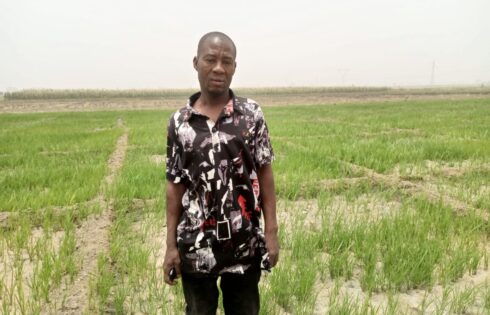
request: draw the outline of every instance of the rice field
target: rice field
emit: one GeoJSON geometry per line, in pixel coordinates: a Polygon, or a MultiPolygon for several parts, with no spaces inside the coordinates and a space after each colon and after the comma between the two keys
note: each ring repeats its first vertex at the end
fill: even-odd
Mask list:
{"type": "MultiPolygon", "coordinates": [[[[490,222],[490,98],[462,100],[425,100],[333,105],[263,106],[270,131],[276,159],[273,165],[277,192],[281,251],[279,265],[269,274],[263,274],[261,284],[261,314],[490,314],[490,222]]],[[[150,110],[0,114],[0,314],[183,314],[184,302],[180,284],[172,288],[163,283],[162,267],[165,250],[165,180],[166,124],[173,109],[150,110]]]]}

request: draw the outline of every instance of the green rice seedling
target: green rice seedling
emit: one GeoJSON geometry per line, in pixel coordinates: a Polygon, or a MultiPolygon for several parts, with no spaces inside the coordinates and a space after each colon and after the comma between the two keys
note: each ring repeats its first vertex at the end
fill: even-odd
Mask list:
{"type": "Polygon", "coordinates": [[[125,306],[125,301],[129,293],[124,285],[118,285],[115,289],[113,301],[113,306],[116,314],[125,314],[125,309],[124,304],[125,306]]]}
{"type": "Polygon", "coordinates": [[[290,282],[290,278],[288,278],[288,271],[293,270],[293,265],[291,259],[286,257],[281,257],[281,264],[275,268],[274,272],[269,276],[269,281],[271,290],[278,304],[282,307],[287,310],[292,308],[292,300],[289,294],[288,286],[290,282]]]}
{"type": "Polygon", "coordinates": [[[349,279],[352,277],[354,262],[351,252],[353,244],[350,230],[343,222],[339,215],[338,217],[332,218],[333,223],[329,224],[325,221],[322,229],[327,231],[319,234],[322,236],[321,241],[324,240],[326,246],[325,250],[329,253],[328,267],[331,277],[335,278],[343,276],[349,279]]]}
{"type": "MultiPolygon", "coordinates": [[[[0,293],[2,294],[2,313],[5,314],[10,314],[13,312],[14,298],[14,281],[15,277],[12,276],[11,279],[12,279],[10,285],[5,285],[0,293]]],[[[2,283],[6,283],[3,280],[2,283]]]]}
{"type": "Polygon", "coordinates": [[[169,299],[169,295],[166,286],[162,281],[161,274],[154,265],[149,268],[150,269],[148,277],[148,297],[146,301],[144,300],[141,302],[144,304],[149,305],[149,313],[157,313],[162,310],[163,306],[168,308],[168,304],[166,303],[169,299]],[[162,301],[165,301],[165,305],[162,305],[162,301]]]}
{"type": "Polygon", "coordinates": [[[294,310],[295,313],[307,314],[313,310],[315,299],[315,295],[312,291],[319,269],[318,267],[316,237],[312,232],[305,230],[304,223],[304,217],[299,216],[295,222],[290,233],[291,237],[285,240],[285,247],[290,250],[289,255],[283,258],[281,264],[287,265],[286,269],[276,268],[268,278],[271,289],[277,297],[277,303],[286,309],[294,310]],[[287,271],[294,270],[293,274],[287,271]],[[287,288],[290,292],[283,291],[287,288]],[[277,286],[279,291],[275,291],[277,286]]]}
{"type": "Polygon", "coordinates": [[[448,259],[448,263],[444,264],[445,268],[441,271],[443,272],[442,278],[447,282],[453,281],[462,277],[467,268],[467,258],[466,247],[463,243],[459,245],[452,245],[455,247],[451,249],[450,257],[449,255],[448,259]]]}
{"type": "Polygon", "coordinates": [[[263,314],[270,315],[274,315],[279,314],[279,312],[275,298],[275,296],[270,286],[269,281],[269,275],[263,272],[259,285],[260,298],[261,312],[263,314]]]}
{"type": "Polygon", "coordinates": [[[76,247],[76,241],[74,232],[73,228],[65,231],[64,238],[59,251],[57,259],[60,263],[60,269],[55,271],[56,272],[53,278],[55,285],[59,285],[62,276],[66,273],[69,277],[70,281],[73,281],[75,276],[78,271],[74,258],[76,247]]]}
{"type": "Polygon", "coordinates": [[[148,266],[149,254],[148,250],[144,248],[140,245],[130,245],[126,253],[127,257],[126,258],[126,269],[129,273],[130,277],[130,281],[134,281],[136,285],[141,285],[141,281],[145,278],[148,266]]]}
{"type": "Polygon", "coordinates": [[[392,291],[388,291],[388,303],[385,311],[384,314],[389,315],[393,315],[400,314],[401,312],[399,308],[399,304],[398,300],[394,295],[392,291]]]}
{"type": "Polygon", "coordinates": [[[112,273],[110,269],[110,265],[109,258],[104,255],[105,254],[101,254],[97,256],[97,276],[95,279],[95,288],[97,296],[98,306],[99,311],[103,312],[107,302],[110,292],[112,286],[114,282],[114,278],[112,273]]]}
{"type": "Polygon", "coordinates": [[[311,262],[309,263],[303,260],[295,264],[289,259],[285,257],[281,263],[269,277],[270,286],[278,304],[287,311],[295,313],[306,313],[311,312],[314,306],[315,296],[312,292],[313,286],[316,276],[316,270],[311,262]]]}
{"type": "Polygon", "coordinates": [[[24,295],[24,291],[22,277],[20,274],[20,277],[17,277],[16,293],[15,297],[18,307],[19,310],[21,314],[27,314],[27,307],[28,305],[24,295]]]}
{"type": "Polygon", "coordinates": [[[329,305],[326,314],[333,315],[361,314],[365,315],[375,314],[375,309],[370,306],[367,300],[363,302],[359,300],[355,297],[352,297],[346,294],[340,294],[340,282],[336,282],[330,294],[329,301],[329,305]]]}
{"type": "Polygon", "coordinates": [[[362,288],[370,294],[378,288],[380,287],[380,276],[377,267],[379,259],[377,248],[377,244],[375,236],[375,233],[365,233],[362,228],[356,231],[362,231],[361,233],[357,232],[357,233],[362,239],[359,243],[363,245],[357,247],[355,251],[357,257],[359,257],[362,264],[362,273],[360,281],[362,288]]]}
{"type": "Polygon", "coordinates": [[[452,292],[453,294],[453,290],[451,287],[447,286],[445,287],[444,287],[442,295],[439,301],[434,301],[435,303],[435,314],[439,315],[446,314],[450,304],[450,299],[452,292]]]}
{"type": "Polygon", "coordinates": [[[334,250],[331,254],[328,264],[329,271],[332,278],[336,278],[342,276],[350,280],[353,274],[354,263],[352,258],[348,250],[346,251],[340,251],[334,250]]]}
{"type": "Polygon", "coordinates": [[[486,282],[484,287],[483,294],[483,301],[484,309],[488,312],[490,312],[490,287],[488,284],[488,282],[486,282]]]}
{"type": "Polygon", "coordinates": [[[48,251],[44,256],[41,262],[37,264],[34,273],[32,282],[35,289],[34,291],[38,294],[37,299],[41,300],[48,301],[50,289],[50,281],[53,270],[53,260],[52,253],[48,251]]]}
{"type": "Polygon", "coordinates": [[[286,310],[290,310],[298,314],[308,314],[312,312],[315,300],[315,295],[312,291],[318,272],[318,263],[315,251],[316,246],[310,233],[304,233],[303,225],[301,220],[299,220],[293,232],[291,240],[291,254],[281,258],[281,263],[268,278],[269,282],[270,290],[276,298],[277,303],[286,310]]]}
{"type": "Polygon", "coordinates": [[[22,216],[20,219],[19,224],[16,229],[16,232],[14,238],[14,242],[12,247],[15,248],[19,249],[26,248],[31,232],[31,226],[29,222],[27,217],[22,216]]]}
{"type": "Polygon", "coordinates": [[[475,303],[476,295],[477,292],[475,287],[471,288],[464,288],[460,290],[453,292],[451,302],[449,308],[450,313],[457,314],[463,314],[467,313],[468,308],[475,303]]]}

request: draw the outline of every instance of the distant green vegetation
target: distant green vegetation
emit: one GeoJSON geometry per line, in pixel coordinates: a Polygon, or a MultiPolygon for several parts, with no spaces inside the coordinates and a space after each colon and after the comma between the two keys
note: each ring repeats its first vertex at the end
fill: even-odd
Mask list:
{"type": "Polygon", "coordinates": [[[167,90],[159,89],[149,89],[139,90],[135,89],[121,90],[99,89],[27,89],[19,91],[5,92],[4,98],[8,100],[38,100],[61,99],[92,99],[115,98],[150,98],[173,97],[187,97],[194,90],[184,89],[167,90]]]}
{"type": "MultiPolygon", "coordinates": [[[[481,86],[479,87],[472,86],[464,87],[442,87],[408,88],[372,87],[352,86],[349,87],[275,87],[253,88],[242,88],[238,87],[234,89],[241,95],[246,95],[255,97],[281,95],[314,95],[323,94],[337,96],[359,96],[363,95],[367,96],[388,95],[440,95],[463,94],[475,94],[490,95],[490,87],[481,86]]],[[[5,92],[3,97],[7,100],[28,100],[93,99],[130,98],[145,98],[149,99],[162,98],[174,98],[187,97],[196,90],[194,89],[96,89],[24,89],[24,90],[5,92]]]]}
{"type": "MultiPolygon", "coordinates": [[[[313,106],[264,107],[276,159],[273,165],[279,204],[281,256],[279,265],[261,281],[262,314],[276,314],[286,311],[292,314],[400,314],[406,311],[400,300],[401,293],[416,289],[427,294],[416,307],[420,313],[463,313],[475,306],[481,314],[490,312],[489,284],[455,287],[463,277],[489,268],[488,243],[490,224],[481,214],[490,212],[490,99],[454,101],[425,101],[313,106]],[[468,212],[456,214],[454,206],[397,186],[374,181],[361,169],[351,165],[364,167],[396,181],[405,180],[446,195],[468,206],[468,212]],[[381,308],[372,303],[374,294],[386,300],[381,308]],[[350,295],[348,289],[358,284],[358,296],[350,295]],[[443,291],[439,297],[431,289],[440,284],[443,291]],[[327,307],[320,312],[316,308],[321,298],[327,307]],[[316,297],[323,288],[328,288],[328,296],[316,297]]],[[[13,251],[15,279],[23,278],[24,251],[37,263],[30,289],[26,283],[15,285],[16,290],[10,292],[7,285],[0,286],[0,306],[5,314],[25,309],[27,313],[35,313],[41,309],[52,289],[58,287],[63,276],[74,277],[77,273],[75,258],[76,227],[91,211],[82,205],[99,194],[101,181],[107,172],[107,162],[119,136],[128,131],[129,143],[124,164],[109,190],[108,197],[113,200],[114,216],[112,224],[110,250],[97,258],[97,273],[91,283],[92,313],[183,313],[183,297],[180,287],[170,288],[164,285],[160,267],[155,261],[164,242],[159,236],[165,228],[165,165],[166,125],[171,111],[148,110],[78,113],[26,114],[0,114],[0,211],[21,214],[7,224],[0,225],[0,253],[5,249],[13,251]],[[48,245],[57,231],[65,232],[59,250],[48,245]],[[43,237],[33,242],[34,229],[43,228],[43,237]],[[22,289],[32,290],[30,303],[23,295],[22,289]],[[116,124],[119,118],[124,122],[124,128],[116,124]],[[62,208],[79,203],[80,208],[62,208]]]]}

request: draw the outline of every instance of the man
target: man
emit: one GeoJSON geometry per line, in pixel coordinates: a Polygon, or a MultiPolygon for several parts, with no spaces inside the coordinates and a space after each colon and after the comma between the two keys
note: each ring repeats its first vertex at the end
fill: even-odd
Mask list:
{"type": "Polygon", "coordinates": [[[164,262],[165,282],[171,285],[176,284],[169,274],[175,270],[178,277],[182,274],[182,282],[186,304],[186,314],[215,314],[218,303],[217,279],[221,276],[220,285],[223,295],[223,303],[226,314],[258,314],[260,305],[258,287],[261,270],[276,266],[279,254],[274,183],[271,165],[274,157],[263,113],[258,104],[249,99],[235,96],[230,86],[236,67],[236,47],[228,36],[219,32],[210,32],[199,40],[197,54],[192,61],[200,82],[200,92],[192,95],[185,106],[171,116],[168,127],[166,176],[167,180],[167,247],[164,262]],[[263,232],[260,226],[260,214],[264,215],[265,226],[263,232]]]}

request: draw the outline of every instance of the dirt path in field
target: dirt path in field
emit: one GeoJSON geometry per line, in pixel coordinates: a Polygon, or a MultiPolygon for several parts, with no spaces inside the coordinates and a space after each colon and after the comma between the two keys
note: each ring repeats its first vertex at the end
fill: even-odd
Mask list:
{"type": "MultiPolygon", "coordinates": [[[[61,286],[55,289],[50,296],[50,302],[42,313],[45,314],[83,314],[89,312],[89,302],[90,280],[92,276],[96,275],[97,269],[97,259],[98,255],[108,252],[110,239],[110,229],[114,216],[114,210],[113,201],[107,195],[107,189],[113,184],[118,173],[123,165],[128,145],[128,129],[124,133],[117,141],[116,148],[108,160],[108,170],[107,174],[102,181],[98,196],[95,199],[99,201],[103,213],[96,215],[91,215],[76,229],[77,249],[75,256],[78,263],[79,270],[72,284],[67,278],[62,282],[61,286]]],[[[118,119],[117,127],[124,128],[122,119],[118,119]]]]}
{"type": "Polygon", "coordinates": [[[343,164],[349,167],[356,172],[363,172],[368,178],[377,183],[388,186],[398,188],[411,195],[418,195],[427,198],[432,202],[441,202],[446,205],[451,207],[459,215],[463,215],[469,212],[473,212],[479,216],[485,221],[488,221],[489,213],[482,209],[477,209],[469,205],[446,194],[440,192],[429,186],[404,180],[397,176],[380,174],[371,169],[348,162],[339,160],[343,164]]]}

